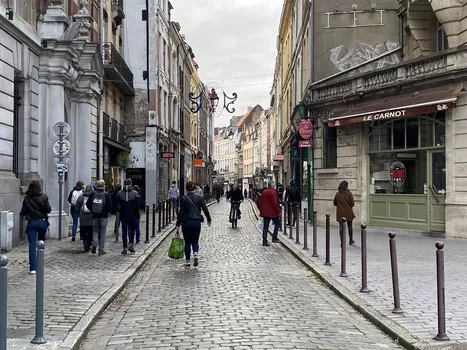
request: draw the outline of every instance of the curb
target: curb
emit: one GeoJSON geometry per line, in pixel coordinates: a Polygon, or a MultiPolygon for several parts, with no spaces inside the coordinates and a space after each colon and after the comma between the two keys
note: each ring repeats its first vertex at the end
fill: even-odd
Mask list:
{"type": "MultiPolygon", "coordinates": [[[[135,268],[130,271],[126,271],[123,276],[124,278],[122,284],[113,286],[98,299],[94,303],[75,325],[65,338],[65,339],[58,344],[57,349],[64,350],[78,350],[91,329],[96,322],[109,306],[142,268],[145,264],[172,233],[175,229],[175,223],[168,226],[155,241],[147,246],[144,252],[134,263],[135,268]]],[[[207,204],[208,208],[215,203],[213,202],[207,204]]]]}
{"type": "MultiPolygon", "coordinates": [[[[282,246],[288,250],[293,255],[315,275],[329,288],[338,296],[345,301],[372,323],[393,339],[396,343],[410,350],[420,350],[431,345],[424,341],[413,335],[397,323],[378,311],[367,302],[346,287],[341,284],[325,270],[320,267],[312,260],[303,254],[303,252],[288,242],[284,242],[282,237],[278,237],[282,246]]],[[[248,200],[252,208],[253,213],[257,220],[260,218],[256,207],[252,201],[248,200]]],[[[272,235],[271,229],[268,234],[272,235]]]]}

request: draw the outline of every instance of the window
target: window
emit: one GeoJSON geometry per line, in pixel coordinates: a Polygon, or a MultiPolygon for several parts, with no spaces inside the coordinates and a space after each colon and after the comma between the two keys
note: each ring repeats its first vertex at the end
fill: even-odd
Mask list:
{"type": "Polygon", "coordinates": [[[34,27],[36,26],[36,0],[13,0],[13,9],[16,13],[18,15],[34,27]]]}
{"type": "Polygon", "coordinates": [[[19,149],[20,151],[19,140],[20,135],[19,124],[20,119],[19,115],[19,111],[21,104],[21,98],[19,88],[19,83],[15,81],[14,84],[14,99],[13,122],[13,172],[17,178],[18,177],[19,171],[19,149]]]}
{"type": "Polygon", "coordinates": [[[328,127],[327,125],[323,125],[323,168],[337,168],[337,127],[328,127]]]}
{"type": "Polygon", "coordinates": [[[447,36],[440,22],[438,22],[437,25],[437,30],[436,43],[437,47],[436,48],[437,52],[443,51],[448,49],[449,47],[448,43],[447,36]]]}
{"type": "Polygon", "coordinates": [[[163,68],[164,72],[168,71],[166,69],[166,47],[167,45],[165,40],[163,40],[163,51],[162,55],[163,55],[162,59],[163,63],[163,68]]]}

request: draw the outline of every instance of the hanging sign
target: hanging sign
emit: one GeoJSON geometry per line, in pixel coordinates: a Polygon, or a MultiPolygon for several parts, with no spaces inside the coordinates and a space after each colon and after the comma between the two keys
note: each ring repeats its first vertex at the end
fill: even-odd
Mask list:
{"type": "Polygon", "coordinates": [[[301,140],[303,141],[299,141],[299,147],[302,148],[309,148],[313,146],[313,144],[312,140],[307,140],[305,141],[301,140]]]}
{"type": "Polygon", "coordinates": [[[389,175],[390,181],[392,185],[398,188],[402,187],[406,179],[407,175],[406,168],[404,164],[400,161],[394,161],[390,166],[389,175]]]}
{"type": "Polygon", "coordinates": [[[306,140],[310,138],[311,138],[313,131],[313,126],[311,122],[307,120],[302,120],[299,125],[299,133],[302,138],[306,140]]]}
{"type": "Polygon", "coordinates": [[[162,158],[168,159],[169,158],[174,158],[174,152],[163,152],[162,154],[162,158]]]}

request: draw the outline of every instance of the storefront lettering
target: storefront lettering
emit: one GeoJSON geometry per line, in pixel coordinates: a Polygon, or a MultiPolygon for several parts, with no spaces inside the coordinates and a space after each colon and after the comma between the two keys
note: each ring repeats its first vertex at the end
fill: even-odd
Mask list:
{"type": "Polygon", "coordinates": [[[406,116],[406,110],[397,110],[399,111],[394,111],[376,114],[364,116],[362,121],[369,121],[387,119],[402,117],[406,116]]]}

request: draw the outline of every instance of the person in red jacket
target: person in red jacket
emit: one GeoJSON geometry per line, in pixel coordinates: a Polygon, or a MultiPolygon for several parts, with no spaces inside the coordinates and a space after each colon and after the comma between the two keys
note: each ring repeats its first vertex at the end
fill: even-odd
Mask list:
{"type": "Polygon", "coordinates": [[[269,181],[268,188],[263,191],[260,197],[259,202],[260,215],[263,219],[263,246],[269,246],[268,239],[267,240],[269,225],[272,220],[274,224],[273,238],[272,243],[279,243],[278,237],[278,233],[280,226],[280,215],[281,211],[279,205],[278,194],[276,190],[274,181],[269,181]]]}

